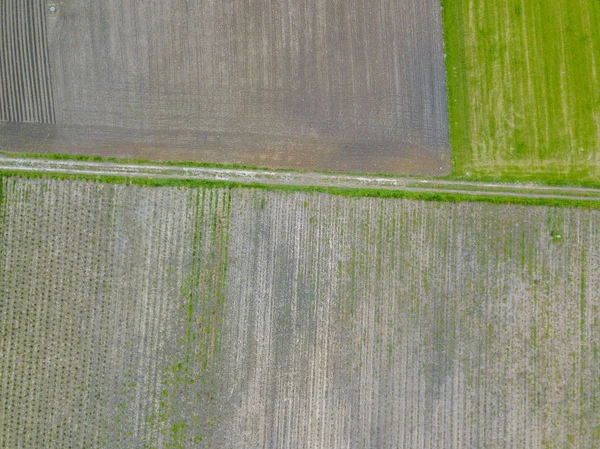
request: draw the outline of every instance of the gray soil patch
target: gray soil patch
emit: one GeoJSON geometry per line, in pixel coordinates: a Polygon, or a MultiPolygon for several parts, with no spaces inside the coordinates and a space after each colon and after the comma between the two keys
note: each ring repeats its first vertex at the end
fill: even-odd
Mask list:
{"type": "Polygon", "coordinates": [[[342,448],[593,447],[598,441],[600,261],[600,211],[578,209],[340,197],[313,193],[283,193],[241,188],[231,189],[149,188],[88,182],[4,178],[0,216],[0,447],[107,447],[342,448]]]}

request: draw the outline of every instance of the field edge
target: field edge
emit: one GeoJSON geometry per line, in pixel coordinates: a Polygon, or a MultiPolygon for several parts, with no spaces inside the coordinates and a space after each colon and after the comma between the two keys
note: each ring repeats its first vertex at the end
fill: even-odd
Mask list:
{"type": "Polygon", "coordinates": [[[55,179],[69,181],[78,181],[145,186],[150,187],[207,188],[250,189],[285,192],[292,194],[301,192],[316,193],[322,193],[339,196],[357,198],[405,199],[418,201],[445,202],[457,203],[462,202],[502,204],[529,206],[564,207],[600,210],[600,199],[541,198],[511,196],[498,194],[476,194],[468,189],[463,192],[418,192],[407,190],[392,190],[365,188],[306,186],[267,184],[237,182],[221,180],[213,181],[190,179],[178,179],[80,174],[36,171],[0,170],[0,179],[19,177],[29,179],[55,179]]]}

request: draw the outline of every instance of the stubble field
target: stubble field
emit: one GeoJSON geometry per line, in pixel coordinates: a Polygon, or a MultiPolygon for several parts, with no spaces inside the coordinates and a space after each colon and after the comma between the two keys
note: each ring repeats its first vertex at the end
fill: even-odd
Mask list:
{"type": "Polygon", "coordinates": [[[12,177],[2,179],[0,248],[0,447],[134,447],[402,447],[425,448],[450,447],[598,447],[600,441],[598,399],[600,381],[599,344],[600,239],[599,212],[590,210],[346,197],[315,193],[290,193],[239,188],[223,189],[160,188],[12,177]]]}

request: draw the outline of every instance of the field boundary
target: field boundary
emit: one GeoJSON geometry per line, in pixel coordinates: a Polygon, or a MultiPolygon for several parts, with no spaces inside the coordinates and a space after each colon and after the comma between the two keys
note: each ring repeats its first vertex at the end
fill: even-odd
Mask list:
{"type": "Polygon", "coordinates": [[[460,195],[466,202],[470,199],[477,201],[481,198],[494,198],[500,202],[511,202],[511,199],[534,199],[540,201],[576,201],[578,206],[588,203],[600,204],[600,188],[544,186],[530,184],[506,184],[452,180],[426,179],[407,177],[385,177],[361,175],[274,171],[244,168],[194,167],[110,162],[12,157],[0,154],[0,169],[3,173],[30,175],[38,174],[59,175],[70,175],[95,178],[110,178],[109,181],[145,179],[186,181],[249,186],[269,186],[273,188],[326,189],[353,191],[360,196],[360,191],[402,192],[416,194],[427,194],[442,195],[460,195]]]}

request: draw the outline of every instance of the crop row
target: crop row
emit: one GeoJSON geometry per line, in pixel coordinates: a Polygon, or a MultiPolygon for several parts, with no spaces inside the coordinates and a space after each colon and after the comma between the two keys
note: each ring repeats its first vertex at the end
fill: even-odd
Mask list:
{"type": "Polygon", "coordinates": [[[600,324],[600,216],[597,210],[343,197],[318,193],[290,193],[239,188],[153,188],[75,181],[3,178],[0,215],[0,392],[0,447],[188,447],[200,444],[217,447],[416,447],[591,447],[597,440],[600,324]]]}

